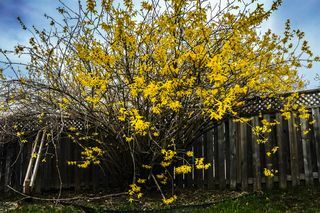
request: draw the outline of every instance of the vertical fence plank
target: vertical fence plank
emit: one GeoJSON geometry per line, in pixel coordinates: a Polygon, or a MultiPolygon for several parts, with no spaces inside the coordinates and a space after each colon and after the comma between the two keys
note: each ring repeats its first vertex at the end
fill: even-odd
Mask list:
{"type": "Polygon", "coordinates": [[[218,128],[216,125],[214,128],[214,171],[215,185],[219,185],[219,165],[220,161],[219,163],[218,144],[218,128]]]}
{"type": "Polygon", "coordinates": [[[283,132],[283,120],[282,116],[278,113],[276,115],[276,119],[279,123],[276,128],[277,139],[277,143],[279,147],[278,153],[279,159],[279,184],[280,188],[285,189],[287,186],[287,180],[285,162],[285,158],[286,154],[284,148],[285,150],[284,142],[285,144],[285,138],[283,132]]]}
{"type": "MultiPolygon", "coordinates": [[[[195,169],[193,165],[192,167],[192,172],[190,173],[185,174],[184,179],[185,177],[184,181],[185,179],[185,186],[188,187],[192,187],[193,185],[193,177],[194,169],[195,169]]],[[[192,160],[193,164],[195,162],[195,158],[193,155],[192,160]]],[[[193,146],[191,150],[192,151],[194,151],[193,146]]]]}
{"type": "Polygon", "coordinates": [[[242,161],[241,161],[243,153],[242,154],[241,147],[241,131],[241,127],[239,122],[237,122],[236,124],[235,122],[236,135],[235,133],[236,137],[234,138],[236,138],[235,142],[236,146],[236,159],[237,167],[236,171],[237,175],[236,176],[236,180],[238,185],[241,185],[242,175],[242,161]]]}
{"type": "MultiPolygon", "coordinates": [[[[272,138],[271,133],[265,133],[264,137],[268,138],[267,139],[267,141],[265,145],[266,151],[266,153],[271,153],[272,145],[272,138]]],[[[275,168],[273,168],[272,159],[272,153],[270,156],[266,155],[266,168],[270,170],[275,168]]],[[[266,177],[266,185],[267,189],[271,189],[273,186],[273,177],[269,176],[270,177],[266,177]]],[[[263,118],[269,122],[272,122],[270,118],[270,115],[264,115],[263,118]]]]}
{"type": "MultiPolygon", "coordinates": [[[[199,169],[195,168],[194,173],[194,182],[195,186],[200,188],[203,187],[203,169],[199,169]]],[[[199,137],[194,145],[194,152],[195,158],[201,158],[203,157],[202,152],[202,137],[199,137]]]]}
{"type": "Polygon", "coordinates": [[[8,189],[7,185],[11,185],[11,164],[13,159],[12,158],[13,151],[11,146],[13,144],[9,144],[7,147],[8,151],[7,149],[6,156],[5,170],[4,179],[4,191],[7,192],[9,191],[9,187],[8,189]]]}
{"type": "Polygon", "coordinates": [[[225,165],[226,181],[226,185],[230,187],[230,147],[229,130],[229,123],[227,119],[225,122],[224,120],[225,130],[225,165]]]}
{"type": "Polygon", "coordinates": [[[219,188],[221,189],[225,189],[226,185],[225,176],[225,139],[224,134],[225,136],[225,124],[223,121],[218,127],[218,148],[219,170],[218,168],[219,174],[219,188]]]}
{"type": "Polygon", "coordinates": [[[208,188],[211,189],[214,187],[214,181],[213,170],[214,166],[213,161],[214,154],[213,149],[213,131],[211,130],[204,135],[204,143],[206,159],[206,162],[211,163],[212,167],[211,165],[205,172],[205,181],[208,188]]]}
{"type": "Polygon", "coordinates": [[[307,185],[312,185],[313,183],[313,174],[312,170],[311,153],[311,149],[310,144],[311,142],[309,137],[310,133],[309,134],[308,120],[306,119],[301,119],[301,135],[302,139],[303,155],[304,168],[305,180],[307,185]]]}
{"type": "MultiPolygon", "coordinates": [[[[176,173],[174,170],[174,174],[175,186],[177,188],[183,188],[183,174],[176,174],[176,173]]],[[[179,160],[179,161],[176,165],[176,167],[179,167],[185,164],[184,160],[179,160]]],[[[186,158],[185,157],[184,153],[179,153],[178,151],[178,156],[182,159],[186,158]]],[[[98,173],[97,169],[99,168],[95,168],[94,172],[98,174],[97,171],[98,173]]],[[[94,176],[98,176],[96,175],[94,174],[94,176]]],[[[97,185],[96,187],[98,187],[97,185]]],[[[176,150],[176,147],[175,148],[176,150]]]]}
{"type": "Polygon", "coordinates": [[[289,138],[290,155],[291,173],[292,186],[294,186],[299,185],[300,181],[299,167],[298,160],[297,136],[297,132],[296,128],[295,119],[293,113],[291,113],[291,116],[288,122],[289,138]]]}
{"type": "Polygon", "coordinates": [[[241,157],[240,155],[241,167],[241,186],[242,190],[247,190],[248,188],[248,179],[247,160],[247,125],[244,123],[240,123],[240,149],[241,157]]]}
{"type": "MultiPolygon", "coordinates": [[[[252,142],[253,160],[253,167],[254,173],[253,171],[254,177],[254,181],[253,185],[254,191],[261,191],[261,171],[260,152],[260,148],[258,142],[258,136],[252,132],[252,142]]],[[[255,116],[253,119],[253,127],[258,126],[259,124],[259,120],[258,116],[255,116]]]]}
{"type": "Polygon", "coordinates": [[[318,179],[320,183],[320,117],[319,108],[313,108],[311,109],[312,113],[313,125],[313,129],[314,135],[313,135],[316,147],[316,157],[317,161],[318,175],[318,179]]]}
{"type": "Polygon", "coordinates": [[[235,190],[237,181],[236,179],[237,177],[236,165],[237,167],[236,160],[236,151],[235,132],[235,123],[231,120],[233,119],[229,119],[229,133],[228,131],[229,137],[230,156],[230,188],[235,190]]]}
{"type": "Polygon", "coordinates": [[[0,192],[3,192],[4,190],[4,183],[5,171],[6,151],[6,147],[4,143],[0,142],[0,192]]]}

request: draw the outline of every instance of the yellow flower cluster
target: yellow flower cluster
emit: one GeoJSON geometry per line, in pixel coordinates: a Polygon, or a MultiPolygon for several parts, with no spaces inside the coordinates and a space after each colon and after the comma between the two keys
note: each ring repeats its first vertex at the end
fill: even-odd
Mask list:
{"type": "Polygon", "coordinates": [[[176,151],[163,149],[162,148],[161,153],[163,156],[163,161],[161,162],[161,166],[163,167],[167,167],[171,165],[173,159],[176,155],[178,153],[174,152],[176,151]]]}
{"type": "Polygon", "coordinates": [[[191,173],[192,169],[193,168],[189,165],[181,165],[183,166],[176,167],[174,171],[175,171],[176,174],[184,174],[191,173]]]}
{"type": "Polygon", "coordinates": [[[276,170],[265,168],[264,169],[264,175],[267,177],[274,177],[274,175],[279,171],[276,170]]]}
{"type": "Polygon", "coordinates": [[[16,136],[18,136],[19,137],[24,135],[26,133],[24,132],[16,132],[16,136]]]}
{"type": "Polygon", "coordinates": [[[97,147],[87,147],[89,148],[85,148],[81,153],[83,161],[75,162],[77,161],[67,161],[68,165],[76,165],[80,168],[86,168],[92,163],[95,165],[100,164],[99,156],[100,157],[102,157],[104,152],[101,148],[97,147]]]}
{"type": "Polygon", "coordinates": [[[137,181],[137,183],[138,183],[142,184],[146,182],[146,179],[140,179],[140,177],[137,181]]]}
{"type": "Polygon", "coordinates": [[[129,197],[130,195],[129,200],[129,202],[133,202],[134,201],[134,197],[138,198],[139,200],[143,195],[143,193],[141,191],[141,187],[134,183],[129,185],[130,189],[128,191],[129,197]]]}
{"type": "Polygon", "coordinates": [[[166,183],[167,185],[168,177],[163,173],[159,174],[156,175],[157,179],[159,179],[161,184],[165,185],[166,183]]]}
{"type": "Polygon", "coordinates": [[[191,151],[187,151],[186,154],[188,157],[193,157],[194,155],[195,154],[191,151]]]}
{"type": "Polygon", "coordinates": [[[143,116],[140,116],[138,115],[133,118],[132,118],[130,123],[133,128],[134,132],[137,134],[144,136],[147,134],[147,130],[148,130],[150,126],[150,122],[148,122],[143,120],[143,116]]]}
{"type": "MultiPolygon", "coordinates": [[[[140,115],[137,109],[128,110],[122,107],[119,109],[119,113],[118,118],[120,121],[125,121],[128,116],[130,116],[130,124],[134,133],[139,135],[144,136],[147,134],[147,130],[148,130],[150,126],[150,122],[145,121],[143,116],[140,115]]],[[[133,138],[131,139],[125,140],[129,142],[133,139],[133,138]]]]}
{"type": "Polygon", "coordinates": [[[168,205],[174,202],[177,198],[176,194],[175,196],[174,194],[172,197],[165,199],[167,198],[163,198],[162,200],[164,204],[168,205]]]}
{"type": "Polygon", "coordinates": [[[143,163],[142,167],[146,169],[150,169],[153,168],[149,165],[144,165],[143,163]]]}
{"type": "Polygon", "coordinates": [[[196,169],[203,169],[207,170],[211,165],[211,163],[204,164],[204,158],[195,158],[195,163],[196,169]]]}
{"type": "MultiPolygon", "coordinates": [[[[270,133],[272,131],[272,127],[280,123],[277,121],[272,122],[268,121],[265,119],[261,120],[262,126],[254,126],[252,129],[253,134],[257,135],[258,136],[259,136],[264,133],[270,133]]],[[[265,143],[267,142],[267,138],[263,138],[261,140],[260,138],[256,141],[259,143],[265,143]]]]}
{"type": "Polygon", "coordinates": [[[280,147],[276,146],[272,148],[271,151],[269,151],[266,153],[267,157],[270,157],[271,155],[276,153],[279,149],[279,148],[280,147]]]}

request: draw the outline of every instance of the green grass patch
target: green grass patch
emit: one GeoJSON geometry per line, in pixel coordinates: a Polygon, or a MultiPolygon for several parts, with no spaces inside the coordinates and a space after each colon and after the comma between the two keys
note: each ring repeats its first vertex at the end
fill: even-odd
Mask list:
{"type": "Polygon", "coordinates": [[[170,206],[163,205],[159,197],[147,196],[139,202],[133,204],[129,203],[126,196],[112,198],[89,202],[86,200],[80,200],[69,203],[61,203],[57,205],[47,202],[31,201],[27,202],[23,201],[13,202],[15,201],[0,203],[0,213],[2,209],[8,212],[69,212],[95,212],[116,211],[120,212],[141,211],[172,212],[194,212],[198,213],[207,212],[237,212],[241,213],[260,212],[320,212],[320,187],[307,188],[301,187],[292,189],[286,190],[274,190],[261,193],[244,193],[228,191],[224,192],[201,190],[184,190],[179,192],[177,202],[170,206]]]}

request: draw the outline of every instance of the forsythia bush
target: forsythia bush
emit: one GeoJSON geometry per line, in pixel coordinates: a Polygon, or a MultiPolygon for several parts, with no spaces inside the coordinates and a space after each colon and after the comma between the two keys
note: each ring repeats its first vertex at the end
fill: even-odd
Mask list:
{"type": "MultiPolygon", "coordinates": [[[[51,28],[43,31],[35,29],[28,45],[18,45],[14,52],[2,51],[8,60],[3,63],[3,73],[10,69],[16,76],[11,78],[2,77],[3,85],[11,85],[8,105],[1,106],[2,111],[13,111],[22,115],[51,115],[60,116],[56,126],[63,124],[64,117],[70,117],[84,121],[88,128],[96,131],[85,133],[71,126],[67,131],[70,138],[83,147],[83,161],[79,162],[70,161],[69,164],[84,168],[96,164],[106,164],[111,171],[132,183],[129,187],[130,202],[142,197],[145,183],[155,185],[161,193],[165,204],[169,204],[178,198],[173,194],[167,196],[162,186],[171,183],[173,174],[178,175],[191,173],[193,169],[208,169],[211,164],[193,154],[190,147],[195,139],[225,117],[230,116],[242,122],[246,122],[245,118],[240,118],[236,109],[246,104],[246,99],[257,95],[263,97],[274,97],[288,91],[297,91],[303,87],[303,81],[297,76],[297,69],[303,66],[310,68],[319,58],[314,56],[304,38],[304,33],[298,30],[291,30],[289,20],[285,25],[283,36],[275,34],[270,30],[259,32],[259,28],[281,4],[280,0],[274,1],[271,8],[267,8],[257,0],[243,1],[221,1],[220,5],[209,1],[195,0],[175,0],[143,1],[136,5],[130,0],[119,1],[105,0],[98,1],[86,0],[86,7],[80,4],[77,10],[63,5],[58,9],[64,21],[60,22],[48,16],[51,28]],[[19,70],[16,64],[10,60],[9,54],[28,55],[30,60],[27,64],[19,63],[19,70]]],[[[283,116],[290,117],[294,95],[284,99],[285,105],[282,110],[283,116]]],[[[259,134],[269,131],[272,126],[277,124],[264,121],[262,126],[254,127],[254,133],[259,134]]],[[[307,111],[300,106],[296,106],[305,117],[307,111]]],[[[264,174],[271,176],[273,172],[265,169],[264,174]]],[[[17,132],[18,138],[23,135],[17,132]]],[[[21,21],[23,28],[27,28],[21,21]]]]}

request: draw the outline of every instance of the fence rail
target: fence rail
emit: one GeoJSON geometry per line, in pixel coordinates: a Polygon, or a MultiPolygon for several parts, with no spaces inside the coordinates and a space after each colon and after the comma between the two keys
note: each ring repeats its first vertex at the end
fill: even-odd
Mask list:
{"type": "MultiPolygon", "coordinates": [[[[199,187],[213,189],[239,189],[246,190],[250,189],[257,190],[276,187],[285,188],[302,184],[311,185],[320,181],[320,90],[306,91],[302,99],[296,100],[309,106],[311,116],[309,120],[302,120],[298,117],[291,116],[290,120],[284,120],[277,111],[278,104],[274,106],[272,111],[265,112],[261,118],[256,113],[257,109],[263,110],[267,105],[277,103],[264,100],[252,103],[246,112],[254,114],[249,124],[237,123],[230,119],[223,122],[199,138],[193,146],[194,158],[202,157],[213,165],[207,170],[194,170],[189,174],[175,176],[176,187],[199,187]],[[257,143],[258,137],[252,133],[252,127],[260,124],[262,119],[277,120],[281,123],[273,127],[273,132],[263,135],[269,139],[267,143],[257,143]],[[264,168],[275,171],[274,177],[265,177],[264,168]],[[279,147],[278,151],[273,154],[272,148],[279,147]],[[304,134],[307,130],[309,134],[304,134]]],[[[72,161],[80,158],[80,149],[73,143],[64,137],[59,143],[56,150],[51,147],[45,150],[47,158],[40,165],[37,181],[36,191],[57,190],[61,187],[65,189],[97,189],[103,187],[111,187],[119,184],[116,177],[112,179],[112,175],[98,167],[90,167],[84,170],[67,165],[67,161],[72,161]],[[63,182],[60,186],[60,177],[63,182]]],[[[1,143],[6,141],[0,141],[0,192],[8,191],[7,184],[21,191],[31,153],[32,143],[21,143],[17,142],[1,143]]],[[[76,123],[80,127],[82,123],[76,123]]]]}

